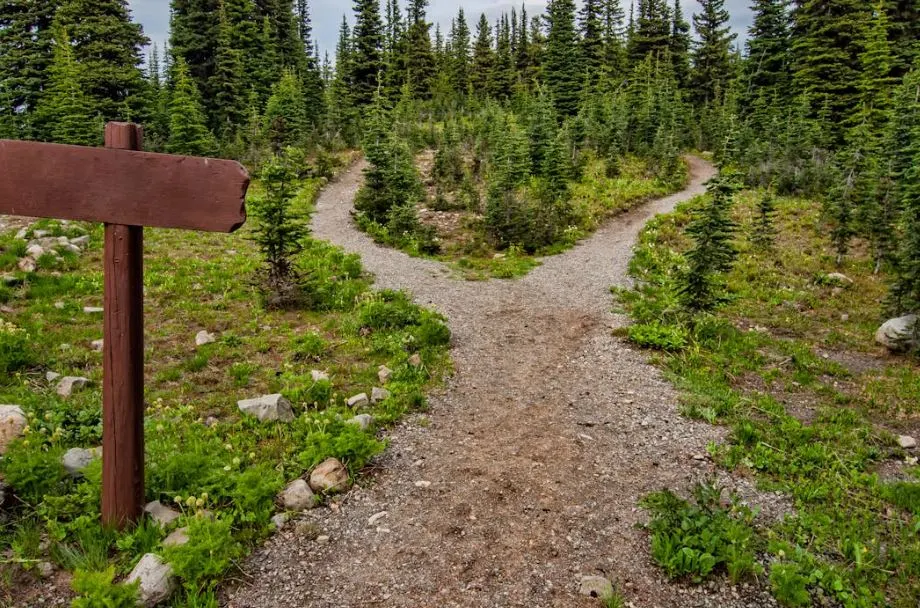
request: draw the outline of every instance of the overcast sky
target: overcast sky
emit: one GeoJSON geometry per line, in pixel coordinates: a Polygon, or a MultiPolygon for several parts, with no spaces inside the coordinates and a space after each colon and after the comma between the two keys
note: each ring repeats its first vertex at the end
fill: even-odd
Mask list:
{"type": "MultiPolygon", "coordinates": [[[[513,5],[520,9],[521,3],[504,0],[430,0],[429,19],[441,24],[446,34],[452,17],[456,15],[458,8],[463,6],[472,29],[483,11],[493,22],[500,13],[510,11],[513,5]]],[[[311,0],[311,5],[315,33],[322,52],[334,52],[338,30],[343,12],[347,12],[349,20],[353,21],[350,0],[311,0]]],[[[141,23],[150,39],[160,45],[168,38],[169,0],[129,0],[135,19],[141,23]]],[[[732,15],[734,26],[742,36],[750,23],[750,0],[727,0],[726,5],[732,15]]],[[[527,0],[527,10],[531,15],[541,13],[546,3],[527,0]]],[[[684,10],[688,19],[691,12],[697,9],[696,0],[684,0],[684,10]]],[[[628,0],[624,0],[623,5],[628,7],[628,0]]]]}

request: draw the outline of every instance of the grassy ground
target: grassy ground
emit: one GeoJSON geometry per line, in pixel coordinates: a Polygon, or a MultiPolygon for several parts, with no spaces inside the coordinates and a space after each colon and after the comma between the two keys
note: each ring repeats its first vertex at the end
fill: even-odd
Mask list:
{"type": "MultiPolygon", "coordinates": [[[[761,489],[781,492],[789,501],[787,512],[779,521],[764,521],[712,488],[698,488],[689,502],[665,491],[648,497],[644,503],[652,515],[651,538],[653,555],[671,576],[698,581],[724,570],[735,579],[766,574],[775,596],[786,606],[822,605],[915,607],[920,591],[920,473],[915,454],[899,448],[893,434],[920,435],[920,365],[915,358],[891,356],[873,342],[874,331],[884,319],[885,277],[873,274],[873,264],[860,243],[839,269],[818,204],[807,200],[779,199],[776,247],[762,251],[749,239],[759,193],[741,194],[735,213],[740,226],[738,264],[726,279],[732,301],[716,315],[688,321],[679,312],[674,283],[682,268],[681,253],[691,245],[682,231],[697,200],[651,223],[644,232],[631,269],[639,284],[620,298],[638,323],[628,331],[634,342],[661,350],[655,359],[683,392],[683,415],[730,427],[729,440],[709,448],[712,457],[720,466],[756,480],[761,489]],[[855,282],[851,285],[835,284],[827,275],[842,271],[855,282]]],[[[686,496],[688,488],[672,488],[686,496]]]]}
{"type": "MultiPolygon", "coordinates": [[[[344,421],[356,414],[344,402],[350,396],[378,386],[378,366],[386,365],[395,372],[386,387],[393,396],[369,409],[380,428],[425,405],[424,391],[447,370],[449,331],[438,316],[415,307],[403,294],[373,292],[357,257],[312,239],[297,260],[309,306],[301,310],[275,311],[263,308],[256,282],[261,261],[247,229],[230,236],[162,230],[146,230],[146,416],[147,500],[159,500],[184,512],[181,520],[167,530],[148,523],[121,535],[99,527],[100,465],[98,461],[77,481],[66,476],[59,461],[66,448],[99,446],[101,439],[101,356],[89,344],[102,336],[102,315],[83,313],[83,306],[102,306],[102,229],[98,226],[42,222],[34,226],[56,234],[89,232],[92,245],[81,258],[68,253],[60,262],[42,258],[39,272],[25,276],[14,269],[25,244],[10,235],[0,236],[0,272],[14,272],[22,285],[0,288],[3,325],[0,336],[0,403],[20,403],[30,419],[27,433],[0,462],[0,472],[17,495],[11,512],[0,514],[0,602],[29,602],[28,593],[41,587],[35,570],[41,561],[77,574],[74,584],[96,603],[117,593],[106,581],[127,573],[146,551],[165,555],[181,577],[183,589],[172,606],[216,606],[213,590],[251,546],[269,533],[277,491],[328,457],[339,457],[355,476],[369,459],[383,449],[385,441],[344,421]],[[239,415],[237,400],[281,391],[293,403],[297,418],[292,423],[263,423],[239,415]],[[91,387],[64,400],[45,379],[45,371],[91,378],[91,387]],[[181,548],[164,550],[160,543],[173,527],[189,525],[191,542],[181,548]],[[217,334],[217,342],[196,348],[194,336],[201,328],[217,334]],[[312,369],[327,371],[332,381],[312,381],[312,369]],[[424,364],[416,368],[407,361],[418,352],[424,364]]],[[[295,204],[308,213],[321,182],[307,180],[295,204]]]]}
{"type": "MultiPolygon", "coordinates": [[[[669,194],[682,185],[684,180],[679,180],[679,184],[670,184],[651,176],[646,162],[636,157],[623,158],[618,177],[607,177],[605,161],[594,158],[588,160],[581,179],[571,184],[571,203],[578,223],[566,228],[563,241],[530,255],[517,247],[504,250],[497,249],[488,237],[483,215],[485,202],[484,187],[478,184],[480,205],[473,209],[459,209],[450,203],[458,194],[454,192],[445,193],[450,211],[437,211],[435,182],[432,176],[432,155],[430,151],[419,156],[418,164],[423,181],[426,185],[427,197],[419,206],[421,222],[436,229],[441,251],[434,258],[445,263],[466,280],[507,279],[525,275],[540,264],[540,258],[565,251],[590,234],[607,218],[629,210],[649,200],[669,194]]],[[[393,241],[382,226],[365,221],[361,226],[380,242],[397,246],[413,255],[422,255],[413,241],[393,241]]]]}

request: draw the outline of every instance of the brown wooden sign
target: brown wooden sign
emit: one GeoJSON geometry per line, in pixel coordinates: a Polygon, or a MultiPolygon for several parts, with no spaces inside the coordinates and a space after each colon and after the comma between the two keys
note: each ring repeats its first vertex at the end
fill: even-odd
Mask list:
{"type": "Polygon", "coordinates": [[[143,153],[141,127],[125,123],[108,123],[105,134],[106,149],[0,140],[0,214],[105,222],[104,289],[103,410],[103,467],[102,518],[105,525],[121,528],[141,517],[144,502],[143,253],[143,226],[149,226],[232,233],[245,222],[245,197],[250,177],[239,163],[223,160],[143,153]]]}

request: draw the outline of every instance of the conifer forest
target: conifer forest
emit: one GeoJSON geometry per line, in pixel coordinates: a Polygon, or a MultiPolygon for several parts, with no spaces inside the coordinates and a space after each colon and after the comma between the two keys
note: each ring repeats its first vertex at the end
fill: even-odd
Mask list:
{"type": "Polygon", "coordinates": [[[565,0],[484,3],[438,0],[341,0],[337,45],[319,47],[311,0],[170,0],[168,41],[151,41],[126,0],[0,0],[0,139],[101,147],[107,122],[138,123],[146,152],[237,161],[252,175],[245,226],[232,236],[150,228],[144,235],[144,514],[122,530],[101,525],[104,227],[97,223],[0,215],[0,404],[0,476],[0,606],[243,608],[295,606],[917,607],[920,600],[920,142],[920,0],[748,0],[749,26],[742,32],[723,0],[565,0]]]}

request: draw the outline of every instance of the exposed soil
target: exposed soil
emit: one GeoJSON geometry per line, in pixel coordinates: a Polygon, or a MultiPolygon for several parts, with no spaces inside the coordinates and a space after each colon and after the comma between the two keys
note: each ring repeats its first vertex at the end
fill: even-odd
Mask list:
{"type": "Polygon", "coordinates": [[[767,592],[753,585],[736,587],[719,580],[700,587],[669,583],[651,561],[646,533],[636,526],[645,518],[636,503],[643,494],[666,487],[685,489],[695,481],[716,475],[705,446],[723,433],[718,427],[686,420],[678,415],[676,393],[644,356],[610,334],[628,321],[612,313],[609,286],[628,284],[626,270],[637,235],[647,220],[702,192],[714,169],[702,160],[691,158],[692,182],[686,190],[617,217],[576,248],[550,259],[521,280],[470,283],[454,280],[443,265],[379,246],[354,228],[349,215],[364,167],[357,165],[321,194],[313,221],[314,234],[360,254],[381,288],[408,289],[418,302],[445,313],[453,330],[456,373],[432,400],[429,414],[411,419],[389,433],[391,444],[363,483],[330,507],[314,510],[276,536],[242,565],[246,579],[223,590],[223,604],[237,608],[280,606],[340,607],[347,606],[577,607],[598,604],[577,594],[580,575],[600,574],[612,578],[635,607],[773,606],[767,592]]]}

